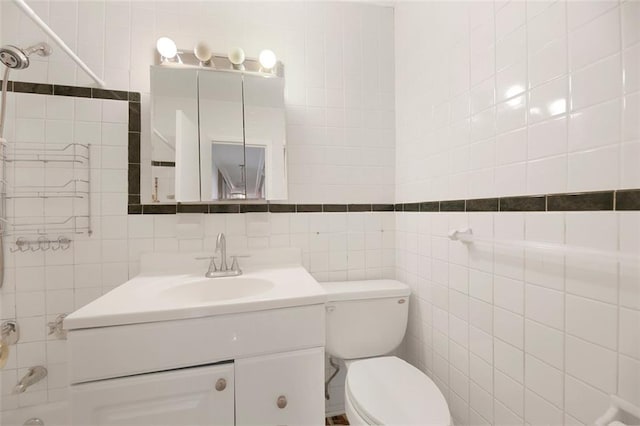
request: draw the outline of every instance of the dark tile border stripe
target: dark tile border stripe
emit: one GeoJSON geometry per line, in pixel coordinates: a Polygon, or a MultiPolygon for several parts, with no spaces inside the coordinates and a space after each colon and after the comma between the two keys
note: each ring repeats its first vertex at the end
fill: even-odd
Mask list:
{"type": "Polygon", "coordinates": [[[494,211],[494,212],[499,210],[499,198],[490,198],[488,199],[474,199],[466,200],[465,204],[465,208],[467,212],[487,212],[494,211]]]}
{"type": "Polygon", "coordinates": [[[347,207],[348,212],[371,212],[372,210],[372,205],[370,204],[348,204],[347,207]]]}
{"type": "Polygon", "coordinates": [[[616,191],[615,206],[615,210],[623,211],[627,211],[640,210],[640,189],[634,189],[632,190],[622,190],[616,191]]]}
{"type": "Polygon", "coordinates": [[[420,211],[420,203],[406,203],[402,205],[402,211],[412,212],[416,212],[420,211]]]}
{"type": "MultiPolygon", "coordinates": [[[[13,91],[14,83],[13,81],[9,80],[7,83],[7,89],[9,92],[13,91]]],[[[2,85],[2,81],[0,78],[0,86],[2,85]]]]}
{"type": "Polygon", "coordinates": [[[348,206],[343,204],[326,204],[324,205],[323,206],[323,212],[347,212],[347,210],[348,206]]]}
{"type": "Polygon", "coordinates": [[[546,196],[519,196],[517,197],[504,197],[499,199],[499,211],[546,211],[546,196]]]}
{"type": "Polygon", "coordinates": [[[322,212],[324,207],[320,204],[297,204],[296,207],[296,212],[299,213],[318,212],[322,212]]]}
{"type": "Polygon", "coordinates": [[[174,167],[176,166],[175,162],[163,161],[151,161],[151,166],[158,167],[174,167]]]}
{"type": "Polygon", "coordinates": [[[419,207],[421,212],[438,212],[440,207],[440,203],[437,201],[433,201],[431,202],[425,202],[419,203],[419,207]]]}
{"type": "Polygon", "coordinates": [[[377,212],[383,212],[394,211],[395,207],[394,204],[372,204],[372,211],[377,212]]]}
{"type": "Polygon", "coordinates": [[[612,190],[605,192],[578,193],[572,194],[553,194],[547,196],[547,211],[591,211],[614,210],[614,204],[615,194],[612,190]]]}
{"type": "Polygon", "coordinates": [[[296,211],[296,205],[292,204],[269,204],[269,212],[274,213],[295,213],[296,211]]]}
{"type": "Polygon", "coordinates": [[[12,90],[17,93],[28,93],[37,94],[54,95],[54,89],[53,85],[33,83],[23,82],[13,82],[13,86],[12,90]]]}
{"type": "Polygon", "coordinates": [[[238,204],[210,204],[208,205],[209,213],[240,213],[240,205],[238,204]]]}
{"type": "Polygon", "coordinates": [[[177,214],[177,205],[173,204],[146,204],[141,206],[143,214],[177,214]]]}
{"type": "Polygon", "coordinates": [[[441,212],[461,212],[465,211],[466,200],[448,200],[446,201],[440,201],[439,203],[441,212]]]}
{"type": "Polygon", "coordinates": [[[92,88],[86,87],[81,87],[61,85],[53,85],[53,95],[62,96],[80,97],[87,98],[92,98],[92,88]]]}
{"type": "MultiPolygon", "coordinates": [[[[8,90],[12,92],[124,101],[128,102],[129,131],[128,178],[129,199],[128,214],[227,213],[270,212],[277,213],[390,212],[395,211],[418,212],[550,212],[573,211],[640,211],[640,189],[632,189],[575,193],[568,193],[458,200],[439,200],[394,204],[300,204],[272,203],[257,204],[253,203],[223,204],[141,204],[140,171],[141,167],[140,146],[141,118],[141,93],[86,87],[45,84],[15,81],[8,81],[8,90]]],[[[175,166],[174,162],[152,162],[153,166],[170,167],[175,166]]]]}
{"type": "Polygon", "coordinates": [[[241,204],[239,205],[240,209],[240,213],[255,213],[268,212],[268,204],[241,204]]]}
{"type": "Polygon", "coordinates": [[[96,88],[92,88],[91,91],[92,98],[104,99],[119,100],[124,101],[130,99],[129,94],[130,92],[125,91],[113,90],[109,90],[96,88]]]}
{"type": "Polygon", "coordinates": [[[209,213],[209,209],[208,205],[204,204],[186,204],[178,203],[177,206],[177,213],[209,213]]]}

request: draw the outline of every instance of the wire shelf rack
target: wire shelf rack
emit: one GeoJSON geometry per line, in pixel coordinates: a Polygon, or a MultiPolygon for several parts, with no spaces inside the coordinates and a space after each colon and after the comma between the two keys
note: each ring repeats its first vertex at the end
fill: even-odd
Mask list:
{"type": "Polygon", "coordinates": [[[2,155],[4,161],[11,163],[56,163],[76,165],[84,165],[88,166],[90,162],[90,146],[86,144],[72,143],[67,144],[25,144],[22,146],[18,146],[11,144],[5,144],[2,155]]]}
{"type": "Polygon", "coordinates": [[[6,183],[7,189],[5,195],[7,199],[44,198],[42,199],[55,198],[87,198],[90,194],[90,181],[87,179],[69,179],[66,183],[59,185],[34,185],[12,186],[6,183]]]}
{"type": "Polygon", "coordinates": [[[91,187],[90,183],[91,171],[90,145],[77,143],[59,144],[46,144],[25,143],[20,145],[3,142],[0,146],[0,156],[2,168],[2,177],[0,181],[0,193],[2,208],[0,227],[3,235],[14,235],[22,239],[26,236],[46,237],[50,234],[92,234],[91,223],[91,187]],[[13,180],[7,178],[12,175],[13,180]]]}

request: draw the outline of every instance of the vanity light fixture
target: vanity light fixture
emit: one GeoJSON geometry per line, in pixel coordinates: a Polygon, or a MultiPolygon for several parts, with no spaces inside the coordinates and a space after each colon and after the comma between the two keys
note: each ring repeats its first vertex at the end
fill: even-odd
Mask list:
{"type": "Polygon", "coordinates": [[[284,65],[278,58],[272,49],[262,49],[257,57],[247,57],[244,50],[238,46],[230,48],[226,53],[214,52],[210,44],[205,41],[198,41],[192,48],[180,49],[171,38],[164,36],[156,40],[156,48],[159,54],[155,56],[155,65],[170,67],[176,67],[197,68],[205,70],[222,70],[261,75],[268,78],[273,77],[284,77],[284,65]]]}
{"type": "Polygon", "coordinates": [[[161,57],[162,62],[166,62],[176,57],[177,53],[177,47],[174,41],[167,37],[160,37],[156,43],[156,47],[161,57]]]}
{"type": "Polygon", "coordinates": [[[277,58],[274,52],[268,49],[265,49],[260,52],[259,57],[259,62],[263,70],[268,71],[273,69],[277,62],[277,58]]]}
{"type": "Polygon", "coordinates": [[[245,53],[243,49],[239,47],[234,47],[229,50],[228,57],[229,60],[235,69],[244,69],[243,64],[245,60],[245,53]]]}

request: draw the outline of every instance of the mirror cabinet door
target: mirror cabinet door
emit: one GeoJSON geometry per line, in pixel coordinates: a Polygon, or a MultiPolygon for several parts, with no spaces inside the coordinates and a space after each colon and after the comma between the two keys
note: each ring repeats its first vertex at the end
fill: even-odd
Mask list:
{"type": "Polygon", "coordinates": [[[282,200],[287,198],[286,161],[285,109],[284,104],[284,78],[267,78],[260,76],[246,74],[243,78],[245,140],[246,176],[247,198],[254,199],[282,200]]]}
{"type": "Polygon", "coordinates": [[[180,70],[158,67],[151,67],[151,138],[153,163],[159,166],[152,166],[152,178],[157,180],[158,191],[154,195],[159,202],[186,201],[200,201],[199,151],[198,130],[197,70],[180,70]],[[175,164],[175,169],[170,166],[175,164]]]}
{"type": "Polygon", "coordinates": [[[283,200],[287,198],[286,144],[286,123],[284,101],[284,79],[259,75],[156,66],[151,68],[151,112],[152,174],[158,189],[154,195],[154,202],[204,202],[234,200],[283,200]]]}
{"type": "Polygon", "coordinates": [[[246,177],[243,120],[242,87],[242,75],[228,72],[199,72],[199,81],[200,157],[201,179],[201,201],[246,199],[246,177]]]}

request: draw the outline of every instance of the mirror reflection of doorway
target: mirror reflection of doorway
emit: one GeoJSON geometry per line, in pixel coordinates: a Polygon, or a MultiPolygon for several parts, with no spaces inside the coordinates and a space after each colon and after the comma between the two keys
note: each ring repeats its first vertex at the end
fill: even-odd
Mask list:
{"type": "Polygon", "coordinates": [[[227,200],[250,199],[264,199],[265,167],[265,147],[245,145],[229,142],[214,141],[211,145],[212,173],[212,199],[227,200]]]}

